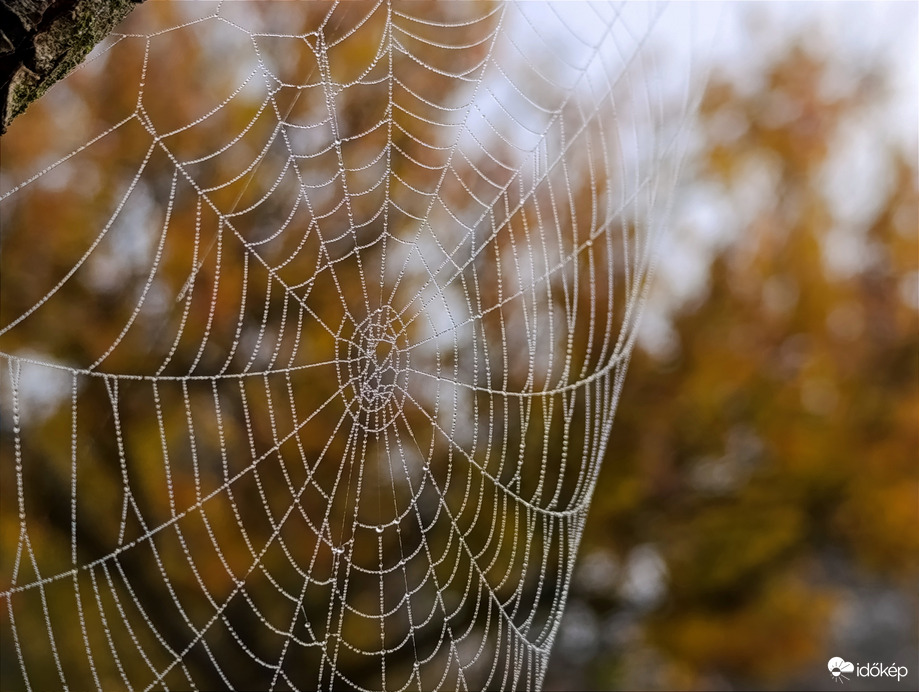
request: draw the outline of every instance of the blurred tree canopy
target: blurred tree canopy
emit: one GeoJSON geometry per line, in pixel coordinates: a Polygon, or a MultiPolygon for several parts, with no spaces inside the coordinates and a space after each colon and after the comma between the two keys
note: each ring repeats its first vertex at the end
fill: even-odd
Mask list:
{"type": "Polygon", "coordinates": [[[568,615],[572,620],[568,639],[554,659],[575,658],[550,684],[565,690],[578,669],[582,686],[600,689],[657,687],[665,689],[800,688],[802,684],[828,686],[824,667],[842,639],[840,627],[871,629],[868,622],[840,624],[839,609],[861,598],[859,588],[872,583],[897,595],[909,622],[897,639],[880,641],[880,659],[913,660],[917,644],[915,586],[919,565],[917,497],[919,437],[919,336],[915,276],[919,237],[916,157],[878,136],[879,179],[865,179],[861,170],[840,170],[835,155],[846,146],[849,128],[880,128],[871,114],[885,87],[885,75],[870,71],[852,77],[846,89],[827,90],[831,59],[798,43],[768,66],[757,88],[716,76],[708,87],[700,113],[701,146],[696,177],[687,185],[729,201],[744,221],[735,240],[716,251],[705,295],[681,307],[673,317],[674,345],[663,356],[636,349],[591,509],[568,615]],[[861,222],[839,212],[838,194],[857,196],[865,187],[876,191],[861,222]],[[637,597],[628,581],[643,573],[661,583],[652,599],[637,597]],[[845,242],[858,248],[843,268],[835,259],[845,242]],[[842,190],[830,190],[827,181],[834,174],[846,177],[842,190]]]}

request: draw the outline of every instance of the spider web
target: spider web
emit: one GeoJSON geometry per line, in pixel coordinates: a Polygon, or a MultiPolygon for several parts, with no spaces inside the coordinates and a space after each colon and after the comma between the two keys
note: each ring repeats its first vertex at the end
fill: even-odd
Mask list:
{"type": "Polygon", "coordinates": [[[3,688],[511,689],[540,687],[559,623],[594,484],[609,436],[690,118],[687,76],[664,78],[651,42],[663,15],[657,6],[381,2],[144,5],[85,64],[21,118],[3,141],[2,457],[3,688]],[[20,134],[31,117],[43,141],[20,134]]]}

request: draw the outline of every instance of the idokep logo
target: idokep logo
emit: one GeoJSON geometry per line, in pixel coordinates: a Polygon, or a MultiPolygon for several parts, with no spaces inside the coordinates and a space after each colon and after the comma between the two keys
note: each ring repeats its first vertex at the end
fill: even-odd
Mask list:
{"type": "Polygon", "coordinates": [[[859,678],[895,678],[898,682],[908,675],[908,667],[895,664],[888,665],[883,663],[854,664],[839,657],[833,657],[828,662],[827,666],[835,681],[841,683],[850,679],[846,674],[854,674],[859,678]]]}

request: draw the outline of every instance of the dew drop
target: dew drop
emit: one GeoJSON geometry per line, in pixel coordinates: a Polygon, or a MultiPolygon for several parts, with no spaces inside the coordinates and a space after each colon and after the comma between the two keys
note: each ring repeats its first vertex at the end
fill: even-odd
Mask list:
{"type": "Polygon", "coordinates": [[[382,525],[378,525],[375,529],[378,534],[382,534],[384,530],[384,528],[382,525]]]}

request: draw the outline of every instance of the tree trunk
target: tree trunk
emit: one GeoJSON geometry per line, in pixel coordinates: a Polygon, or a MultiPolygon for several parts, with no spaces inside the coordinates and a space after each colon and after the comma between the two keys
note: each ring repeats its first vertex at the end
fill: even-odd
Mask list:
{"type": "Polygon", "coordinates": [[[0,134],[4,133],[10,122],[57,81],[71,71],[141,0],[0,0],[0,134]]]}

